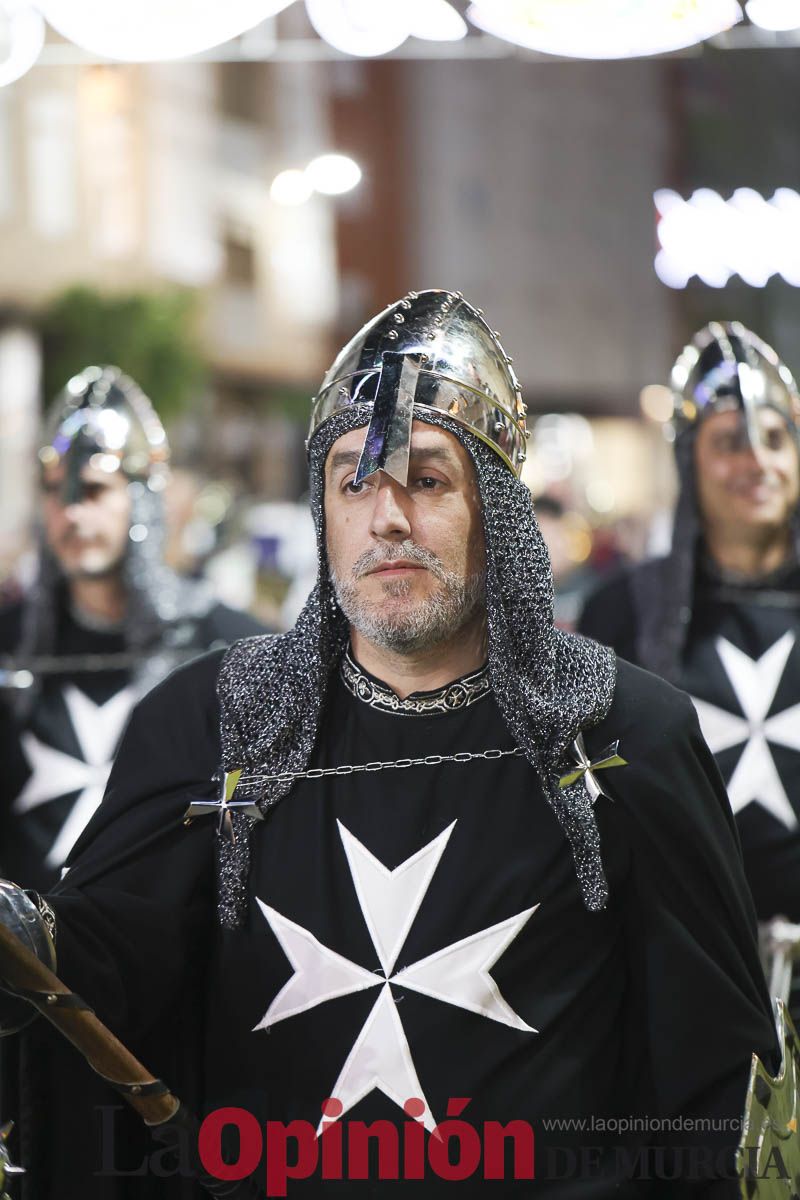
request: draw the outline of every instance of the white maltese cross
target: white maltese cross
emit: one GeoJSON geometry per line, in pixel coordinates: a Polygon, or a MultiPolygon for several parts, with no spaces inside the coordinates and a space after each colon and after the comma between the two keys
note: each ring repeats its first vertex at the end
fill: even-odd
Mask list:
{"type": "Polygon", "coordinates": [[[278,1022],[337,997],[377,987],[381,990],[330,1092],[342,1105],[342,1115],[376,1088],[400,1107],[411,1097],[424,1101],[423,1125],[431,1132],[436,1123],[423,1092],[393,994],[393,984],[478,1014],[521,1031],[536,1033],[505,1001],[489,971],[538,908],[538,904],[448,946],[395,973],[394,967],[454,828],[455,820],[435,839],[393,870],[389,870],[341,824],[337,822],[359,903],[382,969],[378,974],[360,966],[323,945],[312,934],[258,899],[262,912],[295,971],[254,1029],[267,1029],[278,1022]]]}
{"type": "Polygon", "coordinates": [[[797,827],[798,819],[783,785],[770,749],[770,743],[800,751],[800,703],[768,716],[794,644],[796,636],[789,630],[756,661],[722,637],[715,641],[717,652],[744,716],[737,715],[708,702],[692,697],[704,736],[714,754],[741,744],[743,748],[727,787],[732,809],[736,813],[752,802],[760,804],[789,829],[797,827]]]}

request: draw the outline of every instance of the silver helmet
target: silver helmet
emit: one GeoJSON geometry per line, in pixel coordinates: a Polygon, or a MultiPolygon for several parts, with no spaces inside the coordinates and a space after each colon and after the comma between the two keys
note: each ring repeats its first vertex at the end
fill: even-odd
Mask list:
{"type": "Polygon", "coordinates": [[[416,410],[433,410],[446,415],[488,444],[517,475],[526,457],[525,405],[508,355],[481,315],[458,292],[428,290],[410,293],[367,323],[338,354],[313,401],[309,439],[325,421],[355,405],[368,405],[372,410],[356,475],[357,482],[381,468],[404,485],[407,480],[411,426],[416,410]]]}
{"type": "Polygon", "coordinates": [[[760,426],[756,414],[761,407],[772,407],[783,417],[792,432],[797,436],[800,429],[800,397],[792,374],[773,349],[739,322],[712,322],[698,332],[680,354],[672,370],[671,380],[674,408],[672,423],[676,436],[695,426],[708,413],[736,409],[742,412],[749,441],[755,449],[761,442],[760,426]]]}
{"type": "Polygon", "coordinates": [[[153,491],[160,491],[165,483],[169,449],[164,429],[150,401],[134,381],[114,366],[89,366],[71,379],[55,399],[45,422],[39,454],[40,461],[45,466],[61,463],[65,464],[64,503],[72,502],[79,497],[81,471],[88,464],[109,473],[121,470],[129,479],[147,482],[153,491]]]}

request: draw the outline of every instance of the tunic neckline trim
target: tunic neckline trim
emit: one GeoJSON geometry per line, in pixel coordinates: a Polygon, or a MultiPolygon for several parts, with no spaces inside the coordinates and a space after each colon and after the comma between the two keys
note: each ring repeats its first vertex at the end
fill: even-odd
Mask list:
{"type": "Polygon", "coordinates": [[[358,700],[381,712],[409,716],[425,716],[459,711],[485,698],[491,691],[488,662],[477,671],[461,677],[438,689],[424,692],[415,692],[404,698],[400,698],[385,684],[368,673],[355,662],[348,648],[341,662],[340,676],[347,690],[358,700]]]}

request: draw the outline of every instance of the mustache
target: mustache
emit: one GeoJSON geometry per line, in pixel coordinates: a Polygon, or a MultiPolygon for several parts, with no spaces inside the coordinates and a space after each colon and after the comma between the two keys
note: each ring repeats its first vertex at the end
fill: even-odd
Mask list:
{"type": "Polygon", "coordinates": [[[418,545],[410,539],[400,543],[388,543],[384,545],[377,545],[362,553],[353,563],[352,572],[353,578],[360,578],[368,574],[383,563],[401,560],[412,562],[427,569],[439,579],[445,581],[449,575],[441,560],[433,552],[418,545]]]}

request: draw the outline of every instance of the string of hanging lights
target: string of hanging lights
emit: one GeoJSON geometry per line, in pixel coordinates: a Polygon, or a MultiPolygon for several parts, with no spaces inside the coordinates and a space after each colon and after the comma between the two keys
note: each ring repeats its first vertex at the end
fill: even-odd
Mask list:
{"type": "Polygon", "coordinates": [[[486,43],[518,47],[530,52],[576,58],[613,59],[668,53],[717,37],[748,21],[752,34],[766,29],[774,37],[800,35],[800,0],[747,0],[743,9],[738,0],[224,0],[41,0],[0,0],[0,86],[18,78],[37,61],[45,41],[45,21],[55,30],[76,53],[119,61],[160,61],[182,58],[228,46],[294,5],[303,4],[314,33],[329,52],[361,57],[376,57],[428,45],[461,44],[464,53],[486,43]]]}
{"type": "MultiPolygon", "coordinates": [[[[60,35],[89,52],[122,61],[156,61],[180,58],[208,50],[244,33],[291,6],[296,0],[161,0],[31,0],[23,0],[40,12],[60,35]]],[[[305,0],[308,17],[317,34],[343,53],[363,57],[380,56],[402,45],[409,37],[437,40],[459,39],[467,34],[467,24],[448,0],[305,0]]]]}

